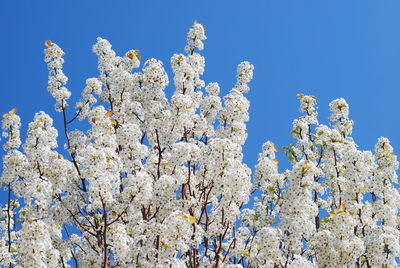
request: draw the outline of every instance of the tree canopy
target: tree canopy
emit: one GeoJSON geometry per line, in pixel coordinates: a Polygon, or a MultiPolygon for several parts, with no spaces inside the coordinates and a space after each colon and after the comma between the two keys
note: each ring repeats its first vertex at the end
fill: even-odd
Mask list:
{"type": "Polygon", "coordinates": [[[60,130],[67,140],[63,150],[57,150],[58,130],[53,127],[53,119],[44,112],[38,112],[28,127],[27,139],[22,143],[20,136],[20,119],[15,108],[3,115],[2,127],[5,138],[1,184],[8,197],[0,213],[0,263],[6,267],[281,267],[395,267],[400,253],[398,212],[400,204],[400,196],[396,187],[398,162],[388,139],[380,137],[373,151],[360,151],[351,136],[353,123],[349,116],[349,105],[341,98],[331,101],[330,126],[318,123],[315,96],[298,94],[301,116],[293,121],[292,134],[295,142],[282,148],[292,167],[280,172],[275,154],[278,150],[270,140],[264,144],[253,173],[243,161],[242,147],[247,138],[246,123],[249,119],[249,101],[245,96],[253,76],[253,65],[246,61],[238,64],[235,85],[227,95],[221,98],[219,85],[215,82],[206,83],[200,78],[204,71],[205,59],[200,53],[206,36],[204,27],[196,21],[188,32],[184,54],[174,54],[171,59],[175,92],[169,100],[163,92],[170,82],[162,62],[155,59],[146,60],[140,71],[140,50],[132,50],[118,57],[107,40],[99,38],[92,51],[98,56],[99,77],[87,79],[81,98],[75,105],[76,115],[68,119],[67,112],[71,92],[67,88],[67,76],[63,73],[64,51],[50,39],[45,42],[45,58],[49,72],[48,90],[55,100],[55,109],[62,114],[64,129],[60,130]],[[87,123],[88,130],[71,129],[78,119],[87,123]]]}

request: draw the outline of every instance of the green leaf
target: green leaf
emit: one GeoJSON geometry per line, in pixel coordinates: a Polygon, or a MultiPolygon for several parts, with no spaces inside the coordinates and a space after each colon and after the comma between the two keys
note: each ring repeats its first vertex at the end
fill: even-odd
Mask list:
{"type": "Polygon", "coordinates": [[[320,223],[323,224],[327,224],[329,222],[333,221],[333,219],[329,217],[324,217],[326,218],[321,219],[320,223]]]}
{"type": "Polygon", "coordinates": [[[244,250],[241,251],[242,256],[247,257],[245,258],[250,258],[251,257],[249,253],[250,252],[248,252],[244,250]]]}
{"type": "Polygon", "coordinates": [[[269,192],[272,192],[272,194],[275,190],[275,188],[271,186],[269,187],[268,188],[269,192]]]}

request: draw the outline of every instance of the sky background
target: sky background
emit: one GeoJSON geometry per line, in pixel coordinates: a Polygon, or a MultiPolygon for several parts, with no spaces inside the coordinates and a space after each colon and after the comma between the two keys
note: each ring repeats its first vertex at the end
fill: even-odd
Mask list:
{"type": "MultiPolygon", "coordinates": [[[[255,65],[254,78],[250,85],[252,90],[247,95],[251,103],[247,142],[244,147],[245,162],[253,169],[263,142],[272,140],[279,148],[293,141],[290,132],[293,119],[299,116],[297,93],[311,94],[317,97],[320,123],[328,123],[329,102],[342,96],[350,104],[350,116],[355,121],[353,137],[362,150],[371,150],[380,136],[387,136],[392,142],[397,154],[400,150],[399,126],[400,52],[400,1],[380,0],[320,0],[206,1],[164,1],[102,1],[98,0],[72,1],[19,1],[3,0],[0,4],[0,91],[0,114],[5,113],[15,107],[22,118],[22,132],[26,133],[27,125],[33,118],[35,112],[42,110],[51,115],[61,134],[61,114],[53,110],[54,101],[47,91],[47,69],[43,59],[44,40],[49,39],[61,46],[66,53],[64,70],[69,79],[67,86],[72,93],[71,104],[78,99],[87,78],[98,76],[96,56],[90,51],[98,36],[108,39],[119,56],[131,49],[141,49],[142,62],[152,57],[162,60],[170,75],[169,59],[175,53],[183,53],[187,31],[195,19],[207,27],[205,49],[202,53],[206,59],[205,82],[220,82],[222,94],[226,94],[234,86],[237,64],[246,59],[255,65]]],[[[174,90],[172,82],[166,91],[170,96],[174,90]]],[[[281,149],[277,155],[280,160],[286,159],[281,149]]]]}

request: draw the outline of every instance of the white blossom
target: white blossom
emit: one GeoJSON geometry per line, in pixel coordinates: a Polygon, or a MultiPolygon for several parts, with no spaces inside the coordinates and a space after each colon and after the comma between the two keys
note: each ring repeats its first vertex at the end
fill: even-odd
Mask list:
{"type": "Polygon", "coordinates": [[[57,130],[50,115],[39,111],[28,125],[26,137],[21,150],[20,119],[15,108],[3,115],[2,126],[4,140],[1,185],[7,200],[0,208],[0,264],[5,267],[239,267],[399,267],[396,259],[400,255],[399,224],[400,195],[396,186],[399,163],[388,138],[379,137],[374,152],[360,150],[351,136],[353,123],[349,116],[349,106],[342,97],[330,103],[330,124],[319,124],[316,97],[298,94],[301,116],[293,121],[291,133],[295,141],[281,148],[291,167],[280,171],[279,159],[282,155],[271,140],[264,143],[253,173],[245,163],[242,146],[246,143],[250,101],[246,97],[255,67],[246,61],[239,64],[236,73],[236,82],[228,94],[222,97],[218,82],[205,83],[202,79],[205,69],[205,58],[198,53],[204,48],[205,28],[196,21],[188,33],[184,54],[174,54],[170,60],[174,90],[171,97],[167,93],[170,79],[162,62],[153,58],[145,61],[140,70],[140,50],[130,50],[120,57],[108,41],[99,37],[92,50],[98,57],[99,76],[87,79],[74,114],[67,105],[70,93],[66,87],[67,78],[62,71],[64,51],[50,40],[46,41],[45,58],[49,71],[48,89],[56,101],[56,110],[62,112],[61,129],[57,130]],[[59,138],[66,140],[64,146],[58,147],[59,138]],[[75,126],[77,119],[85,121],[75,126]]]}

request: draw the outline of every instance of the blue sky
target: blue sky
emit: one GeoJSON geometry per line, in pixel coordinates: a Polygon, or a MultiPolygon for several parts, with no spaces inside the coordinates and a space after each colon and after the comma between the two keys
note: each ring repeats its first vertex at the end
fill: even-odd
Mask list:
{"type": "MultiPolygon", "coordinates": [[[[355,123],[353,136],[362,149],[372,149],[378,137],[385,136],[391,140],[397,153],[400,149],[398,104],[400,84],[400,0],[342,0],[312,0],[206,1],[132,1],[102,1],[98,0],[66,1],[1,1],[0,6],[1,61],[0,66],[0,114],[16,107],[24,125],[22,131],[26,132],[27,125],[37,111],[44,110],[55,119],[57,127],[61,130],[61,114],[54,112],[52,98],[46,90],[47,82],[47,70],[43,58],[43,41],[50,39],[62,47],[66,53],[64,70],[69,79],[68,88],[73,92],[72,100],[78,100],[86,78],[97,76],[97,58],[90,50],[98,35],[109,40],[118,54],[122,54],[131,49],[140,49],[143,61],[152,57],[162,60],[170,74],[169,60],[172,54],[183,52],[187,30],[196,19],[206,27],[208,39],[205,43],[206,71],[203,77],[206,82],[219,82],[224,95],[234,86],[236,65],[246,59],[255,65],[255,72],[248,97],[251,102],[248,140],[244,147],[246,163],[253,168],[262,144],[267,140],[271,140],[279,147],[289,144],[292,140],[290,132],[293,118],[299,117],[297,93],[313,94],[317,97],[321,122],[326,123],[329,115],[329,102],[338,97],[344,97],[350,105],[350,114],[355,123]]],[[[170,95],[173,91],[172,82],[166,92],[170,95]]],[[[277,158],[285,159],[281,149],[277,158]]]]}

